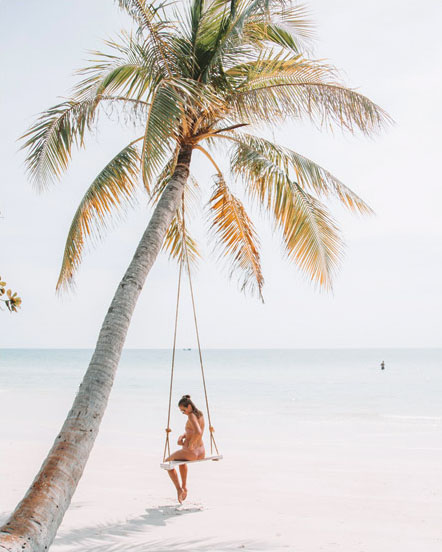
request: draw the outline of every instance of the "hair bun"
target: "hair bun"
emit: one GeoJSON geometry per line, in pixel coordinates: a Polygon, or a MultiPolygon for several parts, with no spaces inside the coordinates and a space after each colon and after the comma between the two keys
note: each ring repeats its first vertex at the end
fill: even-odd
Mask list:
{"type": "Polygon", "coordinates": [[[189,395],[183,395],[183,398],[185,399],[189,399],[192,397],[189,395]]]}

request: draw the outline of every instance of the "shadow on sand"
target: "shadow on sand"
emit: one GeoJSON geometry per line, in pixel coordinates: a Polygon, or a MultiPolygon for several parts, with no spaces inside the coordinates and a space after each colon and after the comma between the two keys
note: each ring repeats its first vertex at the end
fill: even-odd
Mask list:
{"type": "Polygon", "coordinates": [[[74,529],[65,533],[62,530],[60,535],[55,539],[54,544],[58,545],[79,544],[86,540],[93,539],[100,539],[114,537],[129,537],[145,531],[150,526],[165,526],[168,519],[202,511],[200,507],[194,507],[182,508],[177,506],[166,505],[153,508],[147,508],[142,515],[119,522],[98,524],[93,526],[86,526],[78,529],[74,529]]]}
{"type": "Polygon", "coordinates": [[[77,552],[177,552],[181,551],[202,552],[241,550],[255,551],[278,550],[277,546],[246,540],[197,539],[188,540],[167,538],[153,540],[149,538],[149,526],[166,526],[167,520],[179,516],[197,513],[201,511],[201,507],[193,507],[181,508],[174,506],[167,505],[146,509],[144,514],[121,522],[101,524],[76,529],[59,534],[51,548],[56,552],[57,546],[70,547],[77,552]]]}

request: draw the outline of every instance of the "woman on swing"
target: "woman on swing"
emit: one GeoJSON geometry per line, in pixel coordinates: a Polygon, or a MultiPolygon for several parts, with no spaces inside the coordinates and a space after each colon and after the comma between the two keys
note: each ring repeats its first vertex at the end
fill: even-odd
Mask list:
{"type": "MultiPolygon", "coordinates": [[[[205,424],[202,412],[196,408],[189,395],[184,395],[179,401],[178,406],[183,414],[187,415],[188,418],[185,427],[185,433],[179,437],[177,442],[182,448],[169,456],[165,461],[178,461],[183,460],[192,461],[204,459],[205,455],[205,450],[202,438],[204,430],[205,424]]],[[[178,500],[181,504],[187,497],[187,479],[188,467],[186,464],[178,465],[181,477],[181,485],[176,470],[168,470],[169,475],[177,491],[178,500]]]]}

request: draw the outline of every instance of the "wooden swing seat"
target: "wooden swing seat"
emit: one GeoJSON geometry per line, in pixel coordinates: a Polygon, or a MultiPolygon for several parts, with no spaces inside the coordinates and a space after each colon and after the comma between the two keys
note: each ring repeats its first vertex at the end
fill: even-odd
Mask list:
{"type": "Polygon", "coordinates": [[[190,464],[202,462],[211,460],[212,461],[218,461],[223,459],[223,455],[217,455],[213,456],[210,456],[203,459],[190,461],[192,460],[179,460],[162,463],[160,465],[161,468],[169,471],[173,469],[177,466],[185,464],[190,464]]]}

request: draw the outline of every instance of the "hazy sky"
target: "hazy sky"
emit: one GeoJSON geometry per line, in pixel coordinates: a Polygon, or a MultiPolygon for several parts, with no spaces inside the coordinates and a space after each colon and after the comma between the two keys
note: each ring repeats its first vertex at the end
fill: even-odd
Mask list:
{"type": "MultiPolygon", "coordinates": [[[[332,207],[347,242],[346,255],[332,294],[316,291],[292,264],[282,260],[280,243],[263,219],[255,221],[263,244],[264,292],[265,304],[239,293],[236,281],[228,281],[226,268],[206,256],[195,277],[202,344],[206,347],[441,347],[442,277],[442,191],[439,166],[442,131],[442,40],[440,36],[442,5],[437,0],[424,2],[341,0],[313,0],[307,3],[318,28],[314,57],[327,60],[339,68],[346,84],[359,90],[388,111],[396,125],[373,139],[317,131],[307,123],[286,125],[274,138],[326,167],[360,195],[377,211],[374,218],[353,217],[340,208],[332,207]]],[[[17,139],[41,111],[61,101],[76,80],[72,72],[83,65],[89,49],[101,48],[101,43],[127,25],[127,20],[111,0],[0,2],[1,79],[0,94],[1,123],[0,274],[23,298],[23,307],[18,315],[0,311],[0,347],[93,347],[113,293],[132,256],[150,214],[143,196],[138,207],[86,256],[77,278],[77,293],[56,297],[55,287],[67,232],[74,212],[87,187],[110,158],[125,145],[131,133],[115,124],[104,124],[96,136],[89,139],[87,149],[74,154],[72,166],[59,184],[38,195],[27,180],[17,139]]],[[[126,347],[167,347],[171,346],[177,269],[163,254],[149,275],[129,331],[126,347]]],[[[195,346],[189,301],[185,296],[179,346],[195,346]]],[[[211,189],[213,169],[195,154],[192,170],[206,190],[211,189]]],[[[194,227],[206,253],[203,224],[194,227]]]]}

